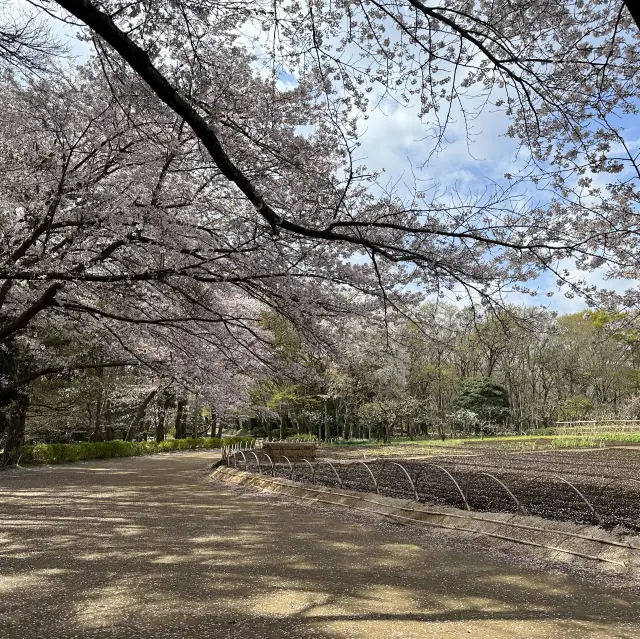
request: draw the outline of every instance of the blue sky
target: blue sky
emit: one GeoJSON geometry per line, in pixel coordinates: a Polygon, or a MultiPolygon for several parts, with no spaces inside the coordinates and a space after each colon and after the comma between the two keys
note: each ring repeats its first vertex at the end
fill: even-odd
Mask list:
{"type": "MultiPolygon", "coordinates": [[[[513,172],[517,162],[518,146],[516,141],[507,137],[506,132],[509,121],[503,113],[487,110],[473,123],[474,140],[468,147],[463,124],[459,122],[453,126],[448,137],[450,143],[424,168],[420,169],[428,149],[424,141],[425,129],[419,119],[417,107],[398,107],[388,103],[384,113],[373,113],[361,128],[363,133],[359,156],[371,170],[385,170],[385,177],[392,181],[404,180],[411,184],[415,175],[426,181],[432,180],[449,187],[456,185],[462,190],[480,191],[493,181],[505,184],[504,173],[513,172]]],[[[541,305],[558,312],[577,312],[587,307],[579,297],[569,298],[559,291],[553,274],[546,272],[528,286],[539,290],[539,295],[534,297],[519,293],[510,294],[506,299],[517,304],[541,305]],[[546,297],[547,292],[554,293],[552,297],[546,297]]],[[[637,280],[612,280],[606,278],[606,268],[589,272],[579,271],[568,261],[561,266],[572,272],[574,279],[585,279],[587,283],[622,292],[637,285],[637,280]]],[[[639,149],[640,128],[632,115],[620,119],[620,125],[625,131],[625,138],[634,148],[639,149]]],[[[544,200],[547,196],[541,196],[535,199],[544,200]]]]}

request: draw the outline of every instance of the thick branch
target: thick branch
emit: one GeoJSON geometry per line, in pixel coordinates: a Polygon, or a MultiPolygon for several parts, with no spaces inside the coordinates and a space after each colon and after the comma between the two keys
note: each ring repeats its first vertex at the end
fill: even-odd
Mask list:
{"type": "Polygon", "coordinates": [[[630,1],[632,0],[624,0],[624,3],[637,25],[640,30],[640,6],[636,0],[630,1]]]}
{"type": "Polygon", "coordinates": [[[60,374],[70,371],[111,368],[140,365],[140,361],[116,361],[116,362],[81,364],[72,364],[64,366],[50,367],[34,371],[10,384],[10,385],[0,387],[0,396],[5,396],[10,394],[22,387],[42,377],[60,374]]]}
{"type": "Polygon", "coordinates": [[[55,305],[55,297],[58,292],[65,284],[58,282],[48,287],[36,302],[33,304],[20,315],[12,321],[0,328],[0,342],[26,327],[32,318],[48,307],[55,305]]]}
{"type": "MultiPolygon", "coordinates": [[[[96,8],[89,0],[56,0],[59,5],[86,24],[119,53],[166,105],[187,122],[209,153],[217,167],[228,180],[235,184],[253,205],[255,209],[271,226],[274,232],[282,229],[303,237],[332,241],[341,241],[367,248],[393,261],[410,260],[415,259],[415,253],[411,252],[407,253],[402,247],[388,247],[359,235],[353,236],[335,232],[329,229],[315,229],[283,219],[263,198],[249,178],[233,163],[222,146],[213,128],[198,112],[172,85],[152,63],[147,53],[130,39],[113,21],[110,16],[96,8]]],[[[427,256],[421,255],[419,259],[429,261],[427,256]]]]}

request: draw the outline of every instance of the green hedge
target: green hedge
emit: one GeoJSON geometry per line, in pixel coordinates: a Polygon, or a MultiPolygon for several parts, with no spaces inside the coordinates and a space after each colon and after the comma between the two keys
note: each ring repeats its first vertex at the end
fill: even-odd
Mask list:
{"type": "Polygon", "coordinates": [[[46,444],[26,445],[20,462],[27,464],[52,464],[73,462],[83,460],[138,456],[178,450],[211,449],[220,448],[226,445],[251,442],[255,438],[249,437],[233,437],[224,439],[216,438],[195,438],[172,440],[166,440],[162,442],[131,442],[120,440],[93,443],[87,442],[72,444],[46,444]]]}
{"type": "Polygon", "coordinates": [[[293,442],[318,442],[318,437],[314,434],[299,434],[295,435],[291,435],[286,438],[286,441],[293,442]]]}

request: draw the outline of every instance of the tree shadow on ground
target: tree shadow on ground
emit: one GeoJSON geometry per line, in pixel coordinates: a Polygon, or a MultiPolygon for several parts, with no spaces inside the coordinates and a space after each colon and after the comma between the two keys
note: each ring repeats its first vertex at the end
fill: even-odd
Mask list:
{"type": "Polygon", "coordinates": [[[391,532],[348,522],[289,503],[256,499],[210,483],[204,471],[214,457],[201,454],[102,461],[0,476],[0,637],[28,639],[35,637],[309,637],[479,637],[635,637],[640,635],[640,599],[637,595],[594,587],[560,575],[547,574],[464,553],[442,551],[395,537],[391,532]]]}

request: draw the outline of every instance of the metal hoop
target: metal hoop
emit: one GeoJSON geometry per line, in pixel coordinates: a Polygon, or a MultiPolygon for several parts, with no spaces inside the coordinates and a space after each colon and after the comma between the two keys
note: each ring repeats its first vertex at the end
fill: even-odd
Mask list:
{"type": "Polygon", "coordinates": [[[313,478],[314,468],[310,461],[305,458],[302,458],[298,460],[297,459],[295,463],[294,461],[294,466],[291,471],[290,478],[292,481],[293,479],[293,475],[297,461],[304,461],[309,467],[312,473],[313,478]]]}
{"type": "Polygon", "coordinates": [[[312,482],[315,486],[316,473],[317,469],[321,464],[325,464],[331,467],[338,481],[341,489],[342,488],[343,482],[335,468],[332,463],[326,460],[319,460],[313,469],[312,482]]]}
{"type": "Polygon", "coordinates": [[[258,456],[254,451],[250,451],[250,454],[254,456],[256,460],[257,463],[258,473],[261,474],[261,470],[260,461],[258,456]]]}
{"type": "Polygon", "coordinates": [[[419,496],[414,483],[410,475],[406,469],[400,464],[396,462],[387,461],[383,461],[382,468],[386,465],[392,465],[397,467],[401,469],[408,480],[414,493],[414,497],[415,501],[419,501],[419,496]]]}
{"type": "Polygon", "coordinates": [[[281,458],[286,460],[289,465],[289,468],[291,472],[292,470],[292,464],[290,460],[286,456],[282,455],[281,454],[281,458]]]}
{"type": "Polygon", "coordinates": [[[272,477],[275,476],[275,469],[273,461],[269,455],[265,453],[264,452],[265,457],[269,460],[271,467],[271,475],[272,477]]]}
{"type": "Polygon", "coordinates": [[[524,515],[528,515],[529,514],[526,508],[520,504],[518,500],[512,492],[500,479],[489,473],[482,472],[481,474],[490,478],[496,482],[504,488],[504,489],[509,495],[513,500],[524,515]]]}
{"type": "MultiPolygon", "coordinates": [[[[425,463],[424,466],[428,467],[432,467],[437,469],[445,473],[454,484],[463,501],[464,504],[467,511],[471,511],[471,510],[465,495],[462,489],[457,481],[449,471],[443,467],[439,465],[430,463],[425,463]]],[[[419,479],[421,475],[425,469],[423,467],[418,473],[416,477],[416,486],[418,485],[419,479]]]]}
{"type": "Polygon", "coordinates": [[[346,465],[345,472],[345,480],[347,471],[348,472],[349,468],[357,464],[364,466],[368,472],[374,484],[375,490],[378,495],[379,492],[378,483],[371,469],[365,462],[356,460],[356,461],[350,463],[346,465]]]}
{"type": "Polygon", "coordinates": [[[636,483],[640,485],[640,480],[638,480],[631,478],[615,478],[610,481],[600,490],[600,494],[604,492],[608,487],[615,483],[622,482],[629,482],[636,483]]]}
{"type": "Polygon", "coordinates": [[[579,495],[582,500],[587,506],[591,512],[594,518],[601,524],[602,520],[600,516],[596,511],[592,505],[578,488],[577,488],[570,482],[562,477],[558,475],[549,475],[558,479],[566,484],[570,487],[579,495]]]}

